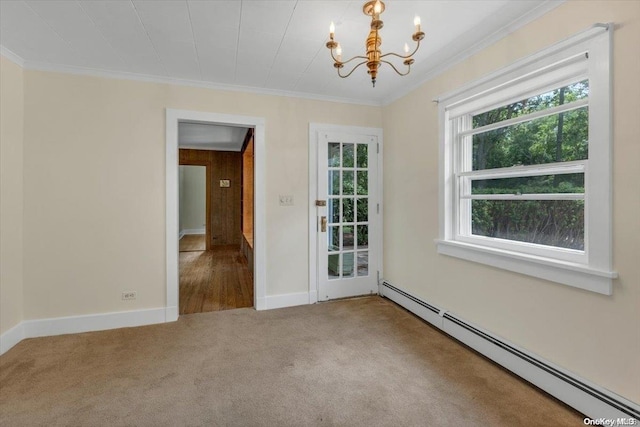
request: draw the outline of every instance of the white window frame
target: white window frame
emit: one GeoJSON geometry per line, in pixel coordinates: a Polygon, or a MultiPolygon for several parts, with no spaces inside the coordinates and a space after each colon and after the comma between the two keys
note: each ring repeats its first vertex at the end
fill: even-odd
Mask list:
{"type": "Polygon", "coordinates": [[[608,295],[612,295],[612,282],[618,275],[612,268],[612,261],[611,120],[611,42],[612,24],[595,24],[591,28],[438,99],[440,118],[440,234],[437,243],[438,253],[485,264],[608,295]],[[479,132],[470,128],[471,115],[589,78],[589,98],[510,120],[514,123],[555,112],[589,106],[589,159],[570,162],[505,168],[490,171],[473,171],[464,163],[469,161],[470,156],[464,152],[472,135],[479,132]],[[470,217],[470,184],[473,179],[557,174],[585,173],[585,194],[513,195],[494,195],[489,198],[513,200],[545,199],[552,200],[585,200],[585,250],[581,251],[474,235],[469,231],[470,217]]]}

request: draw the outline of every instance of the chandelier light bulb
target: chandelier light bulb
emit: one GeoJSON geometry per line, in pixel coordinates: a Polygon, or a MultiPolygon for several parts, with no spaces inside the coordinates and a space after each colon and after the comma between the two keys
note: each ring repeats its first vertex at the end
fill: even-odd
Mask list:
{"type": "Polygon", "coordinates": [[[330,28],[329,30],[330,34],[330,38],[333,39],[335,34],[335,26],[334,22],[331,22],[330,24],[330,28]]]}
{"type": "Polygon", "coordinates": [[[382,10],[382,6],[379,0],[375,2],[374,8],[374,12],[376,15],[380,14],[382,10]]]}
{"type": "Polygon", "coordinates": [[[416,15],[414,18],[414,24],[416,28],[416,32],[420,32],[421,30],[421,21],[420,17],[416,15]]]}
{"type": "Polygon", "coordinates": [[[405,43],[404,46],[404,50],[405,54],[408,54],[409,50],[409,47],[407,43],[405,43]]]}
{"type": "Polygon", "coordinates": [[[340,44],[338,44],[336,48],[336,55],[338,60],[340,61],[341,59],[342,53],[342,49],[340,44]]]}

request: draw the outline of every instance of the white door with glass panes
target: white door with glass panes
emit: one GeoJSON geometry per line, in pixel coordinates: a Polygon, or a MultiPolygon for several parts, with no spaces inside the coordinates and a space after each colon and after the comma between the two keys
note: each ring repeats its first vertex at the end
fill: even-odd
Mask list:
{"type": "Polygon", "coordinates": [[[318,301],[378,293],[379,256],[381,233],[378,219],[379,211],[378,188],[378,137],[374,135],[328,132],[319,132],[318,136],[317,213],[317,231],[318,301]]]}

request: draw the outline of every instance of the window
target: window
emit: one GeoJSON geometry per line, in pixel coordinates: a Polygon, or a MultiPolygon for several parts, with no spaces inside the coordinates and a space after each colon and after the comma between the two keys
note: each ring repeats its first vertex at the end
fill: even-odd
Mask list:
{"type": "Polygon", "coordinates": [[[597,25],[588,30],[519,62],[439,100],[441,119],[441,212],[438,252],[610,295],[615,272],[611,271],[611,213],[610,48],[610,25],[597,25]]]}

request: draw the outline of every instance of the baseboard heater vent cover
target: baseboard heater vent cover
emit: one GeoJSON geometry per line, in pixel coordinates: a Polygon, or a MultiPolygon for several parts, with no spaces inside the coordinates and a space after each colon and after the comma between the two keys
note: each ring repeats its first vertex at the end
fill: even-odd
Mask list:
{"type": "Polygon", "coordinates": [[[616,419],[624,417],[640,420],[640,409],[638,405],[550,363],[544,359],[498,337],[448,312],[418,298],[384,280],[381,286],[381,295],[395,302],[441,329],[448,334],[496,362],[516,374],[593,419],[602,418],[612,418],[616,419]]]}

